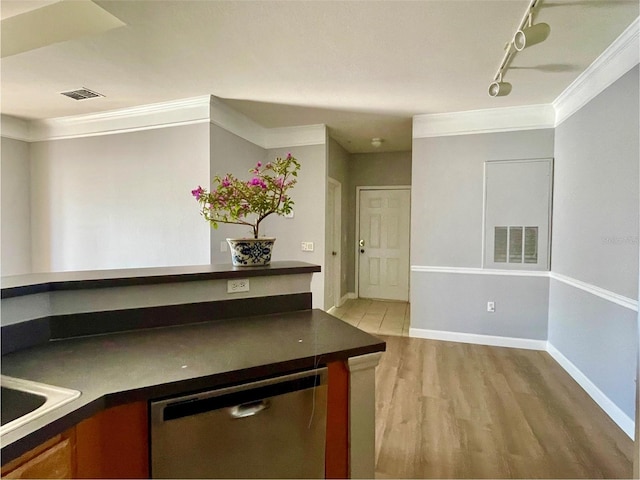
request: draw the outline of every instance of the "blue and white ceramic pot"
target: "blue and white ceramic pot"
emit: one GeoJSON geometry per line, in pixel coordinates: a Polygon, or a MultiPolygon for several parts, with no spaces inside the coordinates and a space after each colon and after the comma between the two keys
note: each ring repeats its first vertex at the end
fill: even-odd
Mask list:
{"type": "Polygon", "coordinates": [[[256,239],[252,238],[226,238],[231,250],[232,264],[235,266],[260,266],[269,265],[271,260],[271,255],[276,238],[265,237],[256,239]]]}

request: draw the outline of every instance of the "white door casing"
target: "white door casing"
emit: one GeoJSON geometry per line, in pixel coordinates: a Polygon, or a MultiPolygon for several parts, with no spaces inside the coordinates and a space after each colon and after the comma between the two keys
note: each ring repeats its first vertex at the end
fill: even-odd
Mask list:
{"type": "Polygon", "coordinates": [[[341,284],[341,202],[341,183],[331,178],[328,178],[327,212],[328,216],[327,223],[327,262],[326,260],[327,272],[326,277],[328,284],[325,286],[326,290],[326,301],[325,310],[335,306],[340,306],[341,294],[340,284],[341,284]]]}
{"type": "Polygon", "coordinates": [[[409,295],[410,195],[410,189],[406,187],[386,187],[370,188],[360,187],[358,191],[358,207],[359,231],[357,239],[358,279],[358,295],[363,298],[408,301],[409,295]]]}

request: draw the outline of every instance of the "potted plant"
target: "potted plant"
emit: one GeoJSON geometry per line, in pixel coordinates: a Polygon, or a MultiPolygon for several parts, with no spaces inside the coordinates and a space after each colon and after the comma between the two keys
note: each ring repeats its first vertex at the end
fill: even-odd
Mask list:
{"type": "Polygon", "coordinates": [[[252,228],[253,236],[249,238],[226,239],[231,248],[232,262],[234,266],[247,266],[266,265],[270,263],[272,249],[275,238],[259,237],[259,228],[262,221],[272,214],[283,215],[291,213],[294,203],[288,192],[296,184],[300,163],[290,153],[284,158],[279,157],[263,165],[260,161],[249,172],[252,177],[248,180],[241,180],[230,174],[214,177],[211,192],[199,186],[191,192],[199,203],[202,215],[216,230],[220,223],[244,225],[252,228]]]}

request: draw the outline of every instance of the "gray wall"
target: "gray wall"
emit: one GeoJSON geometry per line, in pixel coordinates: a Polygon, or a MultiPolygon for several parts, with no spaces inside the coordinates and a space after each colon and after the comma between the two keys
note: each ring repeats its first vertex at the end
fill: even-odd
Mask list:
{"type": "Polygon", "coordinates": [[[430,330],[540,340],[547,340],[547,319],[549,287],[549,279],[544,277],[519,277],[496,275],[486,275],[451,273],[413,272],[412,278],[411,327],[430,330]],[[494,301],[496,306],[495,314],[487,312],[486,305],[487,301],[494,301]]]}
{"type": "Polygon", "coordinates": [[[482,260],[483,182],[484,162],[488,160],[509,160],[553,157],[553,129],[413,139],[413,183],[420,187],[412,189],[412,209],[411,264],[425,266],[480,267],[482,260]]]}
{"type": "MultiPolygon", "coordinates": [[[[329,138],[328,145],[328,176],[340,182],[341,186],[341,222],[342,226],[341,237],[341,278],[340,293],[341,297],[345,296],[349,291],[347,278],[354,275],[351,271],[354,267],[350,266],[349,261],[349,254],[350,246],[347,231],[350,221],[349,197],[348,193],[349,185],[349,168],[350,156],[348,152],[332,138],[329,138]]],[[[353,257],[353,251],[350,256],[353,257]]]]}
{"type": "Polygon", "coordinates": [[[327,158],[326,144],[320,145],[296,146],[268,150],[262,161],[269,161],[279,156],[283,157],[290,153],[302,164],[297,178],[298,182],[290,194],[294,201],[294,218],[286,218],[279,215],[265,220],[264,235],[277,237],[273,255],[273,260],[298,260],[320,265],[323,271],[313,274],[311,288],[313,299],[313,307],[324,309],[325,222],[326,212],[327,158]],[[310,252],[301,250],[301,242],[314,242],[314,251],[310,252]]]}
{"type": "Polygon", "coordinates": [[[376,153],[354,154],[350,155],[348,173],[349,178],[348,185],[348,204],[349,214],[347,218],[347,261],[349,266],[348,270],[347,287],[349,292],[355,292],[355,256],[356,234],[356,186],[373,186],[412,185],[412,152],[388,152],[386,153],[376,153]]]}
{"type": "MultiPolygon", "coordinates": [[[[265,159],[266,150],[214,124],[210,124],[210,176],[212,180],[215,175],[223,176],[230,173],[240,178],[248,178],[250,169],[255,167],[256,163],[265,159]]],[[[230,263],[231,259],[225,238],[252,237],[252,228],[238,225],[230,225],[220,224],[218,229],[211,228],[211,242],[210,247],[212,264],[221,264],[230,263]]],[[[262,222],[260,235],[268,236],[264,228],[271,219],[262,222]]],[[[206,186],[209,191],[211,187],[211,182],[206,186]]]]}
{"type": "Polygon", "coordinates": [[[1,186],[1,255],[0,270],[3,276],[30,273],[32,268],[31,261],[30,188],[30,167],[29,144],[22,141],[1,137],[1,164],[0,168],[1,186]]]}
{"type": "Polygon", "coordinates": [[[206,182],[209,174],[209,131],[207,123],[105,135],[34,142],[30,144],[32,265],[34,271],[60,271],[204,264],[209,263],[209,230],[201,219],[190,192],[199,183],[206,182]]]}
{"type": "MultiPolygon", "coordinates": [[[[639,122],[638,65],[557,127],[555,146],[555,191],[553,212],[552,271],[633,299],[638,299],[638,257],[639,175],[638,168],[639,122]]],[[[634,311],[557,281],[552,281],[550,288],[549,327],[549,342],[621,409],[630,417],[634,419],[635,369],[637,354],[637,317],[634,311]]]]}
{"type": "Polygon", "coordinates": [[[629,72],[556,128],[555,157],[555,181],[553,247],[553,271],[590,283],[628,297],[638,298],[638,160],[640,155],[638,137],[639,124],[638,113],[638,66],[629,72]]]}
{"type": "MultiPolygon", "coordinates": [[[[480,268],[482,263],[482,242],[484,162],[488,160],[510,160],[553,157],[553,129],[524,131],[414,139],[412,168],[411,265],[421,267],[463,267],[480,268]]],[[[469,272],[451,274],[414,270],[411,274],[411,327],[415,329],[436,330],[541,340],[547,337],[548,279],[543,277],[480,275],[469,272]],[[487,301],[495,301],[496,311],[489,314],[486,310],[487,301]]]]}

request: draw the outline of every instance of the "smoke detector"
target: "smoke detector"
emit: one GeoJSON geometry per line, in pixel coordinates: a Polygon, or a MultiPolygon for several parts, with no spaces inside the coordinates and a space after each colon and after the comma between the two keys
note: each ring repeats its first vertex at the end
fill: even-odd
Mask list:
{"type": "Polygon", "coordinates": [[[84,100],[94,98],[103,97],[105,96],[101,94],[83,87],[79,89],[63,92],[59,92],[63,95],[76,100],[84,100]]]}

